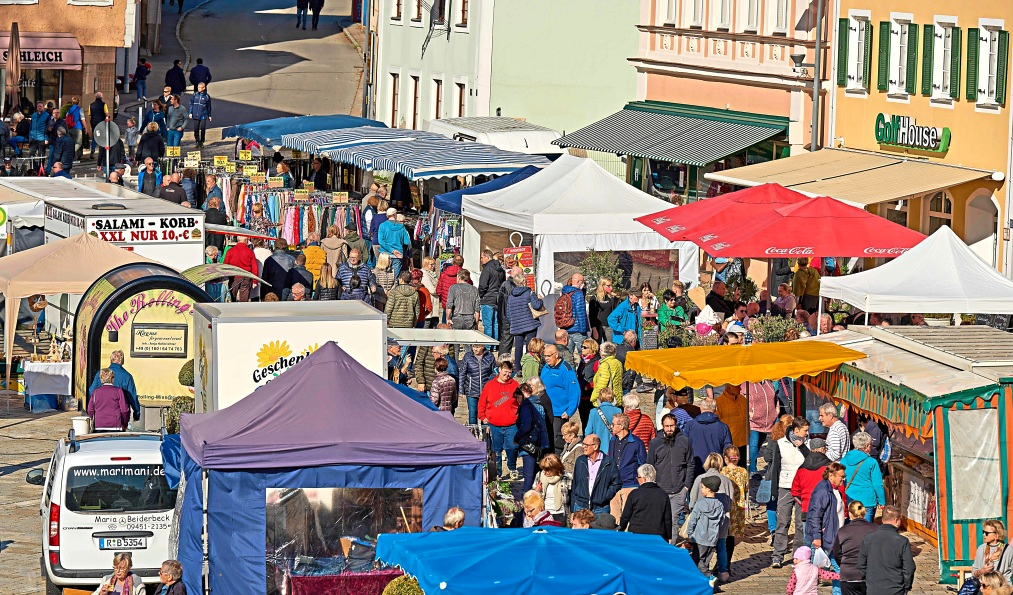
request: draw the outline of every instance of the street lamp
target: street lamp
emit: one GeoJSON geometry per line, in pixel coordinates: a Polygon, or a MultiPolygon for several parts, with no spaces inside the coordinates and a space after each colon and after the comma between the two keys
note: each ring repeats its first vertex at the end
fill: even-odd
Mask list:
{"type": "Polygon", "coordinates": [[[799,74],[803,76],[807,73],[806,68],[813,68],[813,101],[811,121],[811,139],[810,150],[814,153],[817,149],[817,139],[819,120],[820,94],[820,71],[823,31],[823,0],[818,0],[816,19],[816,34],[815,57],[814,63],[803,63],[805,53],[789,54],[794,66],[794,70],[802,69],[799,74]]]}

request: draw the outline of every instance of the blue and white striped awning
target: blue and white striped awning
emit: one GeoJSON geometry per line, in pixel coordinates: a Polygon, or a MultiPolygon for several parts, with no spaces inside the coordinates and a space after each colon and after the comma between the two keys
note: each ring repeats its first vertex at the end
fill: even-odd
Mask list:
{"type": "Polygon", "coordinates": [[[325,130],[288,134],[282,135],[282,145],[288,148],[316,154],[326,150],[336,150],[342,148],[371,144],[413,140],[418,139],[442,139],[447,137],[433,133],[423,131],[362,126],[353,128],[325,130]]]}
{"type": "Polygon", "coordinates": [[[361,145],[331,150],[323,150],[320,154],[335,161],[354,165],[362,169],[400,173],[411,180],[464,175],[498,175],[512,172],[530,165],[541,167],[550,163],[545,157],[501,150],[484,144],[462,141],[454,141],[441,136],[438,140],[420,139],[361,145]]]}

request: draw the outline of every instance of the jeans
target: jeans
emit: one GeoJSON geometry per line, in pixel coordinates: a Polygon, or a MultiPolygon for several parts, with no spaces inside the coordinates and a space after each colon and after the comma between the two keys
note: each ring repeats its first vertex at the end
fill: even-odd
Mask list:
{"type": "Polygon", "coordinates": [[[168,139],[168,146],[174,146],[172,147],[180,146],[182,139],[183,135],[182,131],[171,129],[167,131],[168,139]]]}
{"type": "Polygon", "coordinates": [[[207,119],[193,119],[193,128],[194,132],[195,142],[200,143],[205,143],[205,138],[207,123],[207,119]]]}
{"type": "Polygon", "coordinates": [[[520,335],[514,334],[514,362],[515,368],[519,366],[522,357],[529,341],[536,336],[537,329],[533,329],[520,335]]]}
{"type": "Polygon", "coordinates": [[[469,424],[474,425],[478,423],[477,416],[479,397],[477,396],[473,397],[467,396],[467,401],[469,417],[469,424]]]}
{"type": "Polygon", "coordinates": [[[507,458],[507,468],[511,471],[517,471],[517,447],[514,441],[516,434],[516,425],[502,426],[497,426],[493,425],[491,428],[491,434],[492,450],[495,455],[498,475],[502,476],[502,462],[501,452],[505,450],[507,458]]]}
{"type": "Polygon", "coordinates": [[[716,571],[719,573],[728,572],[729,568],[730,556],[728,550],[728,539],[734,539],[729,536],[728,538],[718,538],[718,542],[716,548],[717,558],[716,571]]]}
{"type": "Polygon", "coordinates": [[[308,11],[308,7],[297,7],[297,28],[301,27],[305,28],[307,17],[308,11]]]}
{"type": "Polygon", "coordinates": [[[800,547],[803,543],[803,530],[802,513],[801,506],[797,504],[790,492],[790,488],[779,488],[778,492],[776,514],[777,521],[774,539],[774,550],[772,558],[773,562],[783,562],[785,556],[788,551],[788,529],[791,522],[793,512],[795,516],[795,534],[793,543],[795,548],[800,547]]]}
{"type": "Polygon", "coordinates": [[[314,30],[317,29],[318,24],[321,11],[318,9],[314,9],[312,12],[312,27],[314,30]]]}
{"type": "Polygon", "coordinates": [[[522,493],[526,493],[527,491],[532,489],[536,472],[537,462],[534,457],[524,451],[520,451],[520,456],[522,463],[522,474],[523,478],[522,493]]]}
{"type": "Polygon", "coordinates": [[[766,509],[768,530],[772,535],[776,530],[777,519],[776,512],[777,505],[776,501],[771,501],[766,504],[766,509]]]}
{"type": "Polygon", "coordinates": [[[146,94],[146,80],[136,80],[136,85],[137,101],[143,101],[146,94]]]}
{"type": "Polygon", "coordinates": [[[763,442],[766,437],[766,433],[753,430],[750,429],[748,450],[749,458],[748,472],[751,474],[757,473],[757,463],[759,447],[763,442]]]}
{"type": "Polygon", "coordinates": [[[391,269],[396,280],[401,271],[403,262],[401,258],[397,258],[394,254],[390,254],[391,269]]]}
{"type": "Polygon", "coordinates": [[[875,517],[876,513],[876,508],[877,507],[873,506],[866,509],[866,513],[865,518],[866,521],[872,523],[875,517]]]}
{"type": "Polygon", "coordinates": [[[28,139],[26,137],[18,136],[12,136],[7,141],[14,151],[15,155],[20,156],[21,152],[19,144],[28,142],[28,139]]]}
{"type": "Polygon", "coordinates": [[[498,338],[498,309],[496,305],[484,305],[480,305],[480,311],[484,334],[491,338],[498,338]]]}

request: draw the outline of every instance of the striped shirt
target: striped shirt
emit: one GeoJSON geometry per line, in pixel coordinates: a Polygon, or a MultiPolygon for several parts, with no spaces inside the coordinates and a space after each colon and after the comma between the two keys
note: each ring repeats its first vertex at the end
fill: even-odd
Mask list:
{"type": "Polygon", "coordinates": [[[833,462],[839,461],[849,450],[850,444],[849,433],[845,424],[839,419],[829,428],[826,439],[827,445],[826,456],[833,462]]]}

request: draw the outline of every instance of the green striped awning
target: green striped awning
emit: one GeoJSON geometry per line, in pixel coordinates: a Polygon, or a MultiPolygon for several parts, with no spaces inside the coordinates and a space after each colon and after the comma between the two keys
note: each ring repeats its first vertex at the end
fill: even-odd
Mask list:
{"type": "Polygon", "coordinates": [[[627,105],[624,109],[608,117],[553,141],[557,145],[698,166],[704,166],[785,132],[787,125],[787,118],[686,106],[656,102],[636,102],[627,105]]]}

